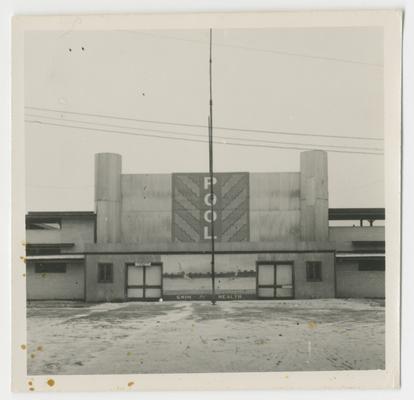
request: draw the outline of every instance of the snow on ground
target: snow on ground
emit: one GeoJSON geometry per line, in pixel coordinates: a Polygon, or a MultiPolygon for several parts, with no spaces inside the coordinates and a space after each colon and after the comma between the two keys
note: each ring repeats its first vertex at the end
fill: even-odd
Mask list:
{"type": "Polygon", "coordinates": [[[220,302],[214,306],[206,302],[120,303],[89,304],[64,302],[32,302],[28,304],[27,318],[28,328],[28,374],[115,374],[140,373],[229,372],[376,369],[385,369],[384,303],[380,301],[328,299],[315,300],[263,301],[236,301],[220,302]]]}

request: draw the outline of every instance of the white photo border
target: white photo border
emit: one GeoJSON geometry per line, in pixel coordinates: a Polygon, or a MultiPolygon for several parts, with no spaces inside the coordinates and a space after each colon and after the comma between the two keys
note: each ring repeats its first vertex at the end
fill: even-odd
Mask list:
{"type": "Polygon", "coordinates": [[[401,84],[402,12],[398,10],[380,10],[376,11],[251,12],[233,13],[97,15],[79,16],[17,16],[13,18],[12,45],[12,391],[29,392],[28,380],[32,381],[36,392],[102,391],[191,390],[228,390],[293,389],[373,389],[398,388],[400,384],[400,283],[401,235],[401,84]],[[96,31],[150,29],[254,28],[309,27],[346,27],[377,26],[384,28],[384,118],[386,237],[386,370],[357,371],[237,373],[102,375],[27,375],[25,244],[25,149],[24,126],[24,33],[28,31],[96,31]],[[51,378],[55,383],[52,387],[46,383],[51,378]]]}

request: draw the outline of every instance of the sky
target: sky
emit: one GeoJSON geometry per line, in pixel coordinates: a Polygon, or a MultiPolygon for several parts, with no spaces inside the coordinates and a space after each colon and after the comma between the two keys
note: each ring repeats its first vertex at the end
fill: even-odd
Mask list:
{"type": "MultiPolygon", "coordinates": [[[[123,173],[208,172],[207,120],[209,112],[209,34],[208,30],[154,31],[135,31],[77,32],[28,32],[25,37],[25,75],[26,211],[94,210],[94,153],[113,152],[123,155],[123,173]]],[[[213,31],[213,113],[214,135],[217,142],[214,146],[214,169],[218,172],[240,171],[257,172],[299,171],[300,152],[310,148],[331,148],[328,153],[329,207],[384,207],[384,155],[364,153],[383,151],[383,36],[381,28],[336,28],[237,29],[213,31]]]]}

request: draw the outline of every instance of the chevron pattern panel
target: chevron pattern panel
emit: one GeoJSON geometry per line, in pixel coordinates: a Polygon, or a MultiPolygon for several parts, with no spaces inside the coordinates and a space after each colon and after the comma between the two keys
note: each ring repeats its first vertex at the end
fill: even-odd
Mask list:
{"type": "Polygon", "coordinates": [[[176,242],[191,242],[210,241],[212,230],[211,220],[214,219],[214,235],[216,240],[220,242],[236,242],[249,241],[249,174],[242,172],[235,173],[215,173],[212,182],[208,174],[196,173],[178,173],[172,174],[172,240],[176,242]],[[210,193],[211,183],[213,187],[213,198],[210,193]],[[211,210],[211,203],[213,203],[213,214],[211,210]]]}

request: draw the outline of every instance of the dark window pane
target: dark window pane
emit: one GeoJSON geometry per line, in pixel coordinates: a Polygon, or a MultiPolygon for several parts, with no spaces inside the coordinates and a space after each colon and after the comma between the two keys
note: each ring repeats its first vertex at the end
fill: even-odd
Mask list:
{"type": "Polygon", "coordinates": [[[358,263],[359,271],[385,271],[385,259],[380,259],[376,260],[360,260],[358,263]]]}
{"type": "Polygon", "coordinates": [[[26,229],[31,230],[60,230],[61,228],[61,221],[58,219],[45,219],[40,221],[32,222],[34,221],[28,222],[26,224],[26,229]]]}
{"type": "Polygon", "coordinates": [[[98,265],[98,282],[100,282],[104,281],[104,266],[102,265],[98,265]]]}
{"type": "Polygon", "coordinates": [[[113,265],[109,263],[102,263],[98,264],[98,282],[101,283],[111,283],[113,280],[113,265]]]}
{"type": "Polygon", "coordinates": [[[311,262],[307,262],[306,265],[306,271],[307,281],[321,281],[322,279],[321,266],[321,262],[317,261],[313,261],[311,262]]]}
{"type": "Polygon", "coordinates": [[[112,274],[113,270],[112,269],[112,265],[107,265],[106,272],[106,279],[108,282],[112,282],[113,279],[112,274]]]}
{"type": "Polygon", "coordinates": [[[35,273],[66,273],[66,264],[64,263],[36,263],[35,266],[35,273]]]}

